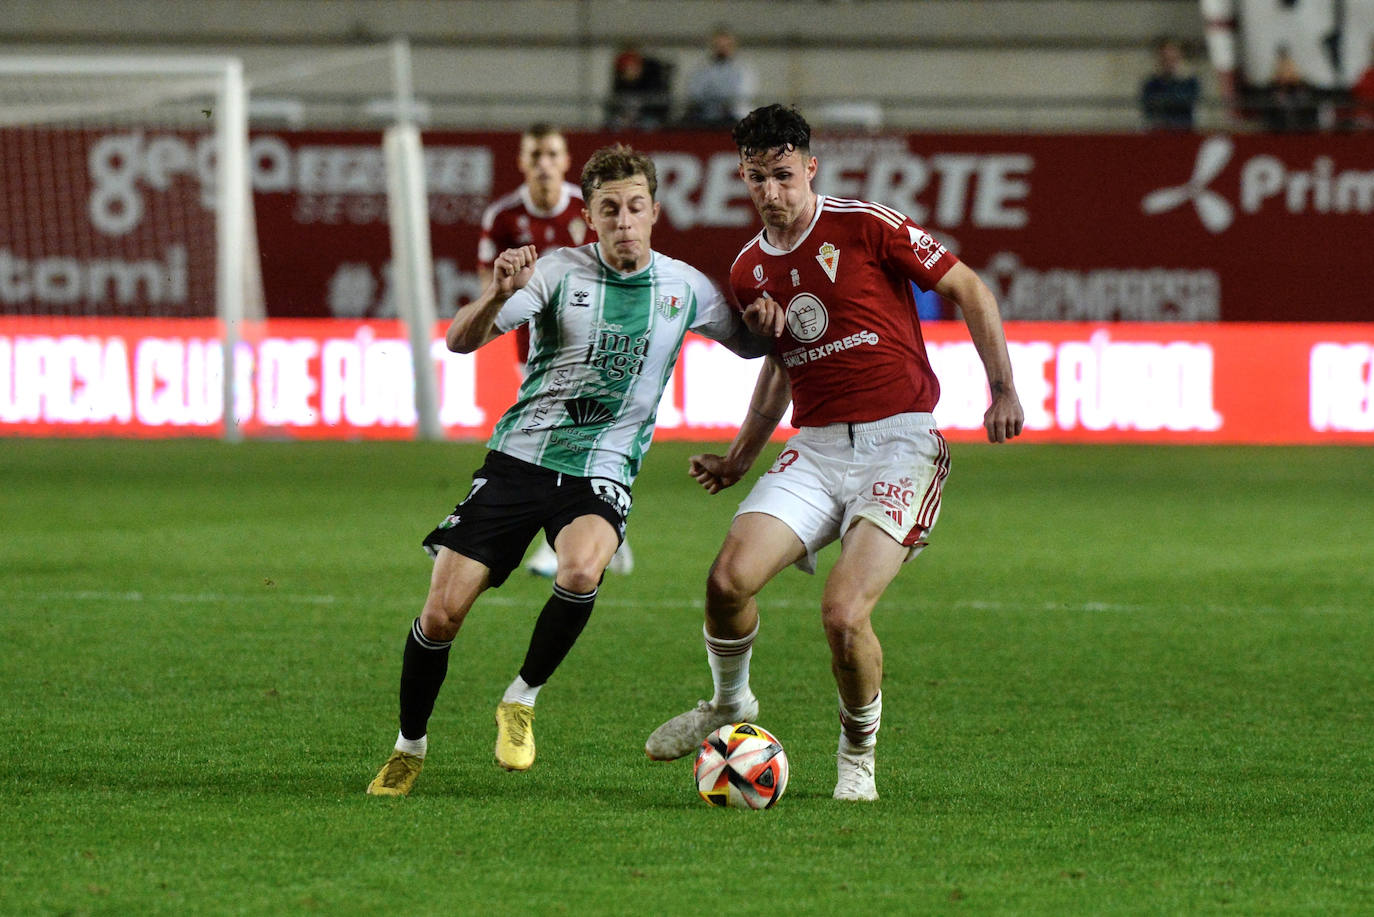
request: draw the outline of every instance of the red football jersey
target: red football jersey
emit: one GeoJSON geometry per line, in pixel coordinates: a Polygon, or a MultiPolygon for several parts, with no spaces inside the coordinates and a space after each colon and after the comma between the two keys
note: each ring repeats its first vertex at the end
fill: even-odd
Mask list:
{"type": "Polygon", "coordinates": [[[770,244],[762,231],[744,247],[731,268],[731,287],[740,305],[748,305],[765,292],[787,309],[786,326],[773,351],[787,369],[792,389],[794,426],[818,426],[832,423],[873,421],[899,413],[932,411],[939,398],[939,384],[931,368],[921,332],[911,282],[929,291],[958,259],[928,233],[899,212],[879,204],[820,196],[811,226],[794,248],[786,252],[770,244]]]}
{"type": "Polygon", "coordinates": [[[492,202],[483,213],[482,232],[478,247],[478,268],[489,270],[498,254],[505,249],[532,244],[540,254],[564,247],[577,247],[595,237],[595,233],[582,217],[583,199],[580,186],[566,181],[558,202],[548,211],[538,209],[530,198],[528,188],[523,185],[492,202]]]}
{"type": "MultiPolygon", "coordinates": [[[[478,270],[490,270],[498,254],[509,248],[533,244],[540,255],[560,248],[580,246],[596,233],[582,217],[583,199],[580,185],[564,181],[559,199],[549,211],[540,210],[533,202],[527,186],[523,185],[492,202],[483,213],[482,232],[478,246],[478,270]]],[[[522,325],[516,332],[517,357],[522,365],[529,359],[530,335],[528,325],[522,325]]]]}

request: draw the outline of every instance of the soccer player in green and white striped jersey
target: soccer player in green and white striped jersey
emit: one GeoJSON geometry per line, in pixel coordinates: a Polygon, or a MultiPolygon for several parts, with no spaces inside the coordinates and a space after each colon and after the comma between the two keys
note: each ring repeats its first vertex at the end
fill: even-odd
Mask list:
{"type": "Polygon", "coordinates": [[[446,673],[451,643],[479,594],[504,582],[541,528],[559,556],[552,595],[539,615],[523,665],[497,707],[496,762],[510,771],[528,769],[536,757],[532,725],[536,695],[569,651],[589,619],[602,575],[624,534],[633,484],[651,440],[657,408],[688,329],[723,343],[744,357],[762,356],[783,324],[783,312],[771,299],[754,302],[739,316],[705,275],[689,265],[652,250],[649,237],[659,214],[654,165],[646,155],[618,145],[595,152],[582,171],[585,216],[598,232],[597,242],[537,257],[533,246],[508,249],[495,259],[493,279],[482,295],[457,313],[445,337],[450,350],[468,353],[521,325],[533,322],[528,373],[514,404],[496,424],[485,463],[475,474],[469,494],[424,541],[436,563],[423,613],[412,623],[403,657],[400,694],[400,732],[394,752],[367,789],[374,795],[407,795],[427,752],[427,723],[446,673]]]}

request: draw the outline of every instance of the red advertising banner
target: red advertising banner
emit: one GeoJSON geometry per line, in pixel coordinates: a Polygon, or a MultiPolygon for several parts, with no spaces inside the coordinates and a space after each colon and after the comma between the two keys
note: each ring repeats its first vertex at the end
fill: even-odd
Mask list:
{"type": "Polygon", "coordinates": [[[211,135],[130,128],[88,129],[0,127],[0,313],[209,317],[215,316],[215,288],[214,139],[211,135]]]}
{"type": "MultiPolygon", "coordinates": [[[[1374,317],[1374,144],[1355,135],[1148,135],[1096,136],[908,135],[815,138],[818,191],[879,201],[904,212],[937,236],[990,283],[1008,319],[1087,321],[1367,321],[1374,317]]],[[[372,232],[372,252],[386,251],[381,175],[355,160],[376,153],[355,135],[260,136],[254,146],[276,151],[259,162],[309,162],[308,167],[275,166],[258,194],[260,235],[272,314],[390,315],[384,258],[369,256],[363,233],[372,232]],[[308,230],[339,263],[291,256],[308,230]]],[[[735,170],[739,160],[726,134],[670,133],[637,134],[628,139],[655,156],[663,217],[655,228],[654,247],[693,263],[724,282],[731,261],[760,225],[735,170]]],[[[426,134],[436,284],[441,313],[476,296],[475,253],[482,204],[519,184],[515,134],[426,134]]],[[[607,134],[569,134],[574,163],[619,137],[607,134]]]]}
{"type": "MultiPolygon", "coordinates": [[[[815,186],[823,193],[876,200],[903,211],[936,235],[990,283],[1008,319],[1042,321],[1349,322],[1374,320],[1374,144],[1367,135],[818,135],[812,146],[821,163],[815,186]]],[[[212,315],[212,140],[116,126],[103,131],[47,132],[41,164],[6,155],[0,214],[0,314],[212,315]]],[[[267,314],[278,318],[386,319],[396,315],[390,292],[385,165],[377,132],[258,132],[251,138],[251,172],[267,314]]],[[[654,154],[663,216],[654,232],[654,246],[723,279],[740,246],[759,226],[736,171],[738,158],[725,132],[668,132],[619,135],[574,132],[567,135],[576,165],[601,145],[624,139],[654,154]]],[[[436,290],[441,318],[476,295],[476,247],[483,207],[521,182],[516,163],[518,133],[434,132],[424,135],[436,290]]],[[[16,128],[0,128],[0,149],[20,149],[16,128]]]]}
{"type": "MultiPolygon", "coordinates": [[[[1026,442],[1142,443],[1374,444],[1374,325],[1260,324],[1012,323],[1006,327],[1018,390],[1027,413],[1026,442]]],[[[218,435],[222,432],[224,363],[216,321],[202,320],[0,318],[0,435],[148,437],[218,435]]],[[[248,327],[236,353],[236,418],[247,435],[299,438],[411,438],[416,426],[410,349],[403,327],[392,321],[271,320],[248,327]]],[[[691,335],[659,407],[658,438],[721,440],[732,438],[745,414],[758,364],[738,358],[716,343],[691,335]]],[[[483,439],[513,399],[520,380],[509,335],[468,356],[448,353],[437,326],[433,342],[442,425],[452,438],[483,439]]],[[[943,391],[935,416],[950,440],[978,441],[988,396],[982,366],[961,322],[925,324],[926,342],[943,391]]]]}

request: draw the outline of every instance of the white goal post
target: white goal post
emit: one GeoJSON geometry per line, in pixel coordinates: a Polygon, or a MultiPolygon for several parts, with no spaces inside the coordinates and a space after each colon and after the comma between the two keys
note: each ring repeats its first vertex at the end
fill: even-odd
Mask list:
{"type": "Polygon", "coordinates": [[[248,162],[247,93],[242,62],[230,56],[0,56],[0,148],[9,200],[0,210],[0,253],[26,280],[15,294],[28,293],[30,314],[194,315],[200,308],[219,319],[221,327],[224,437],[237,440],[235,355],[248,299],[260,296],[248,162]],[[140,227],[152,191],[169,192],[173,183],[200,186],[182,191],[159,227],[140,227]],[[113,125],[127,132],[106,149],[84,149],[82,138],[113,125]],[[164,283],[144,266],[155,261],[153,246],[167,252],[164,283]],[[69,200],[74,189],[87,189],[87,201],[69,200]],[[203,146],[180,138],[197,136],[211,140],[203,146]],[[142,174],[131,174],[131,159],[143,164],[142,174]],[[213,300],[213,311],[199,302],[202,292],[213,300]],[[147,133],[159,134],[145,144],[147,133]]]}
{"type": "Polygon", "coordinates": [[[440,420],[435,363],[431,351],[431,336],[436,320],[432,251],[429,229],[429,211],[420,132],[413,122],[414,101],[410,47],[405,39],[395,39],[391,45],[396,123],[384,133],[384,154],[387,166],[388,204],[392,246],[392,267],[398,311],[408,329],[411,348],[418,439],[439,440],[445,438],[440,420]]]}

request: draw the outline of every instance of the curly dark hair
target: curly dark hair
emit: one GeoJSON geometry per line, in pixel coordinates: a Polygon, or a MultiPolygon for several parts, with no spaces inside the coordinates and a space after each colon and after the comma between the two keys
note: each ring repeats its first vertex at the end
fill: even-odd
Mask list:
{"type": "Polygon", "coordinates": [[[777,149],[787,152],[797,150],[804,154],[809,153],[811,127],[795,107],[772,104],[752,111],[733,128],[732,137],[742,157],[749,158],[766,151],[777,149]]]}
{"type": "Polygon", "coordinates": [[[630,178],[641,174],[646,180],[651,199],[655,199],[657,184],[656,168],[648,155],[621,144],[597,149],[589,158],[582,169],[580,182],[584,200],[590,204],[593,192],[607,182],[630,178]]]}

